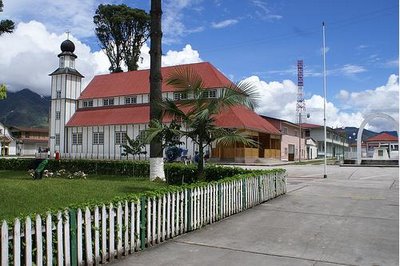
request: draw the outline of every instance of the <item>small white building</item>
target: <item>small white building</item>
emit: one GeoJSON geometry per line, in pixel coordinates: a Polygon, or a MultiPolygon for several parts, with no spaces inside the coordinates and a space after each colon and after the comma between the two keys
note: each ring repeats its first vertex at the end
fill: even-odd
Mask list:
{"type": "Polygon", "coordinates": [[[17,151],[17,144],[15,138],[13,138],[8,128],[6,127],[1,123],[0,124],[0,155],[1,157],[8,156],[15,156],[17,151]]]}
{"type": "Polygon", "coordinates": [[[339,133],[333,129],[327,126],[326,142],[327,146],[325,151],[324,142],[324,127],[320,125],[310,124],[304,123],[306,124],[302,124],[302,128],[304,128],[306,138],[312,138],[317,144],[317,157],[319,158],[324,157],[326,151],[327,158],[343,158],[345,154],[349,149],[349,145],[347,140],[345,136],[339,133]]]}
{"type": "Polygon", "coordinates": [[[369,138],[365,141],[366,145],[367,157],[371,157],[376,158],[381,157],[385,159],[398,159],[399,157],[399,144],[398,137],[391,135],[387,133],[382,133],[370,138],[369,138]],[[378,156],[380,153],[384,153],[382,155],[378,156]],[[387,156],[383,155],[387,153],[387,156]],[[378,151],[379,148],[379,153],[378,151]]]}

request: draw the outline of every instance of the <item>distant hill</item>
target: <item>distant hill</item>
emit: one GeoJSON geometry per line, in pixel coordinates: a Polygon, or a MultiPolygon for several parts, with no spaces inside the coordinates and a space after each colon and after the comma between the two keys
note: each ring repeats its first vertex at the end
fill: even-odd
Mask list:
{"type": "Polygon", "coordinates": [[[43,97],[36,93],[28,89],[24,89],[16,92],[7,92],[7,98],[0,101],[0,122],[6,125],[10,126],[33,127],[48,127],[49,122],[48,121],[50,106],[50,96],[43,97]]]}
{"type": "MultiPolygon", "coordinates": [[[[355,143],[357,138],[358,130],[360,128],[354,127],[346,127],[345,130],[348,137],[349,144],[355,143]]],[[[366,141],[365,140],[378,134],[376,132],[365,129],[363,131],[362,137],[362,141],[366,141]]]]}
{"type": "Polygon", "coordinates": [[[387,133],[393,136],[397,137],[397,132],[395,131],[383,131],[380,133],[387,133]]]}
{"type": "MultiPolygon", "coordinates": [[[[348,137],[349,144],[351,144],[356,143],[356,140],[359,128],[355,127],[346,127],[345,130],[346,134],[348,137]]],[[[364,141],[369,138],[377,135],[383,133],[387,133],[394,136],[397,136],[397,132],[395,131],[383,131],[378,133],[376,132],[365,129],[363,130],[362,141],[364,141]]]]}

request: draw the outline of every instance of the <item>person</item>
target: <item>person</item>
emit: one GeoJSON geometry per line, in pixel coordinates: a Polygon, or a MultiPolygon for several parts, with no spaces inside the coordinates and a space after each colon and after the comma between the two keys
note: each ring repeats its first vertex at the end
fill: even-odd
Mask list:
{"type": "Polygon", "coordinates": [[[194,161],[194,163],[198,163],[199,159],[199,152],[197,151],[195,151],[195,154],[193,159],[194,161]]]}
{"type": "Polygon", "coordinates": [[[210,154],[208,149],[205,153],[204,157],[204,161],[207,162],[210,157],[210,154]]]}

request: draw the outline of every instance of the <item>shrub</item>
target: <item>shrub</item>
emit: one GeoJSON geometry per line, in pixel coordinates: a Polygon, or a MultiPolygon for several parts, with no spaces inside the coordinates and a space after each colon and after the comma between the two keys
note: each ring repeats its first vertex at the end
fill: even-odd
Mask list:
{"type": "Polygon", "coordinates": [[[42,160],[28,159],[6,159],[2,158],[1,160],[0,158],[0,170],[17,170],[26,171],[33,168],[36,168],[37,166],[42,160]]]}

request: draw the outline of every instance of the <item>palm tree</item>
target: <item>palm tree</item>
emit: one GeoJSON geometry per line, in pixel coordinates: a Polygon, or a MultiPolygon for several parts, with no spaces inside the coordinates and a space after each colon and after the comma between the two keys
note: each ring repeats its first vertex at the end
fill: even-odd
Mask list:
{"type": "MultiPolygon", "coordinates": [[[[162,37],[161,20],[162,11],[161,6],[161,0],[151,0],[151,6],[150,17],[151,21],[150,28],[150,37],[151,41],[150,48],[150,120],[162,121],[162,111],[161,107],[162,97],[161,87],[162,85],[161,62],[161,41],[162,37]]],[[[163,167],[163,151],[161,142],[158,138],[154,138],[150,144],[150,180],[154,180],[155,178],[159,178],[165,181],[165,175],[163,167]]]]}
{"type": "Polygon", "coordinates": [[[201,76],[191,69],[192,68],[178,68],[167,78],[166,83],[173,86],[182,93],[188,95],[187,99],[181,100],[177,102],[166,99],[163,103],[164,115],[168,115],[172,117],[174,121],[178,121],[184,125],[184,129],[181,130],[181,135],[189,137],[198,145],[199,158],[198,163],[198,177],[202,178],[204,170],[203,155],[204,157],[204,149],[213,142],[225,145],[235,143],[241,143],[245,145],[255,146],[256,142],[251,139],[245,134],[238,130],[225,129],[217,126],[215,122],[216,117],[220,112],[228,111],[229,107],[237,105],[244,105],[252,109],[255,107],[257,96],[254,86],[250,83],[242,82],[235,84],[227,84],[221,91],[219,97],[211,98],[204,97],[209,90],[205,87],[201,76]]]}

